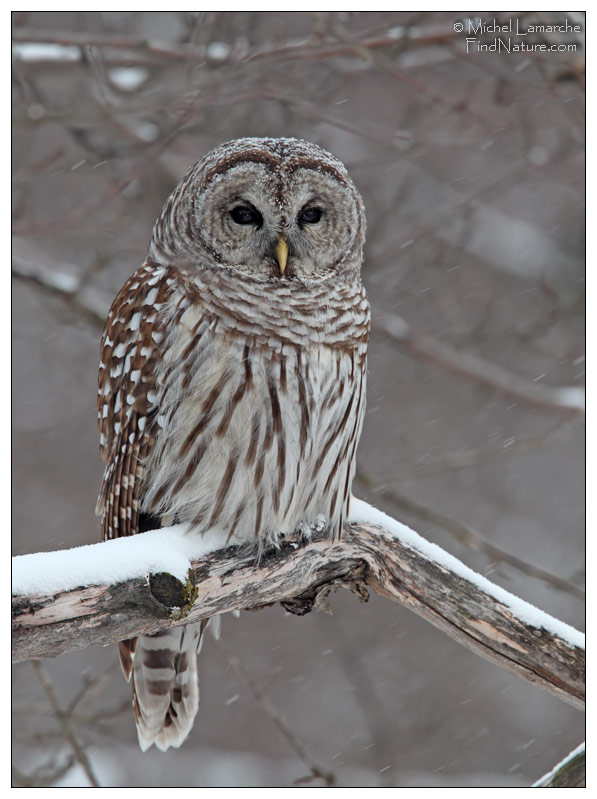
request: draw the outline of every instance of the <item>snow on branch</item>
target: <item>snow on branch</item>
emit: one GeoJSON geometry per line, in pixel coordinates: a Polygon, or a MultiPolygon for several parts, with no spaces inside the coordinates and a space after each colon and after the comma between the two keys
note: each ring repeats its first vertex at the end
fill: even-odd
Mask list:
{"type": "Polygon", "coordinates": [[[585,743],[583,742],[571,752],[550,771],[534,783],[532,787],[585,787],[586,779],[586,760],[585,743]]]}
{"type": "Polygon", "coordinates": [[[353,499],[350,519],[341,542],[331,542],[317,535],[308,543],[282,539],[278,547],[266,549],[258,559],[253,550],[236,546],[224,547],[215,536],[187,536],[184,524],[76,549],[13,557],[13,661],[55,656],[74,649],[110,644],[142,633],[155,632],[185,621],[194,621],[234,610],[256,609],[279,602],[289,611],[301,615],[324,605],[326,596],[337,586],[347,587],[363,601],[368,599],[368,589],[403,604],[471,650],[511,672],[534,683],[580,709],[584,708],[584,635],[490,582],[404,525],[359,500],[353,499]]]}

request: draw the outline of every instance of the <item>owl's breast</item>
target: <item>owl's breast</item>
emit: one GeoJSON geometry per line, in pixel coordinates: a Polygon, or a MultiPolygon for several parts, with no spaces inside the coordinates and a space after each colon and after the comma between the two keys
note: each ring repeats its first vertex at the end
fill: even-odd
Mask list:
{"type": "Polygon", "coordinates": [[[144,511],[189,524],[199,531],[218,529],[228,538],[247,540],[275,539],[279,533],[295,531],[300,525],[330,525],[336,529],[348,507],[356,447],[364,410],[365,352],[357,345],[333,346],[323,341],[315,341],[301,333],[282,341],[273,330],[246,330],[196,304],[183,308],[164,348],[158,376],[157,422],[159,429],[147,459],[142,503],[144,511]]]}
{"type": "Polygon", "coordinates": [[[355,348],[365,353],[369,337],[370,311],[366,291],[357,275],[353,281],[331,280],[310,284],[281,279],[264,283],[221,272],[198,271],[192,274],[179,274],[184,293],[179,295],[177,302],[182,310],[181,327],[192,332],[199,318],[208,315],[218,326],[218,335],[248,337],[267,355],[268,351],[279,352],[284,348],[309,348],[323,344],[333,348],[355,348]]]}

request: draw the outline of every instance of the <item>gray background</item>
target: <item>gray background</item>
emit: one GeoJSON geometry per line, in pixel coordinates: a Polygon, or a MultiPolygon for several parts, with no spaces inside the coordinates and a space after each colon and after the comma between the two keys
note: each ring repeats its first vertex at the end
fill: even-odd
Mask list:
{"type": "MultiPolygon", "coordinates": [[[[94,506],[102,470],[97,451],[95,396],[101,318],[120,286],[144,259],[154,219],[184,170],[221,141],[248,135],[297,136],[320,144],[345,162],[364,198],[369,223],[364,275],[373,313],[367,418],[359,451],[355,493],[398,518],[505,588],[579,629],[584,625],[584,605],[570,590],[582,588],[584,572],[584,418],[511,395],[422,356],[389,336],[388,327],[397,314],[419,333],[524,379],[524,386],[582,386],[584,375],[584,85],[582,35],[548,39],[576,43],[576,53],[465,53],[464,34],[454,35],[452,24],[470,13],[256,13],[15,12],[13,127],[13,542],[14,554],[71,547],[98,540],[94,506]],[[480,544],[472,530],[496,547],[569,582],[570,591],[536,578],[480,544]],[[22,44],[36,39],[76,49],[42,51],[22,44]]],[[[341,786],[525,786],[535,780],[582,740],[585,722],[576,710],[466,651],[403,607],[375,597],[365,606],[344,591],[331,598],[332,615],[289,616],[279,607],[223,620],[224,642],[283,716],[292,733],[341,786]]],[[[208,639],[200,656],[201,710],[184,748],[142,755],[137,746],[128,687],[118,669],[116,648],[85,650],[44,663],[63,708],[74,702],[70,720],[102,786],[287,786],[309,773],[222,650],[208,639]]],[[[14,667],[13,695],[15,784],[88,785],[87,778],[73,758],[30,663],[14,667]]],[[[585,25],[582,15],[544,13],[513,21],[568,21],[585,25]]]]}

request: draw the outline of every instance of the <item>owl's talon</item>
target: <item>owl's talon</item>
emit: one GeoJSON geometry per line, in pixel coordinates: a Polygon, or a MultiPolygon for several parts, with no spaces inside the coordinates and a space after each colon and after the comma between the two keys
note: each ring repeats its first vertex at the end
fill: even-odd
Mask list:
{"type": "Polygon", "coordinates": [[[310,525],[306,523],[301,523],[299,526],[298,531],[300,538],[300,542],[310,542],[312,535],[312,529],[310,525]]]}
{"type": "Polygon", "coordinates": [[[321,514],[317,516],[315,526],[315,531],[319,533],[323,531],[327,525],[327,521],[325,517],[321,514]]]}

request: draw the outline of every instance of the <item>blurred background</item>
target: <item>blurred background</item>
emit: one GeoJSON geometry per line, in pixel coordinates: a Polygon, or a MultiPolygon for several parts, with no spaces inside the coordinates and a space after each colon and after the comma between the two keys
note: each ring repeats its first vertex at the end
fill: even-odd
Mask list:
{"type": "MultiPolygon", "coordinates": [[[[99,540],[94,506],[102,472],[98,451],[95,399],[99,338],[110,302],[128,276],[143,262],[155,219],[171,190],[189,166],[220,142],[243,136],[294,136],[318,143],[345,162],[365,200],[369,223],[363,275],[373,310],[367,414],[353,493],[396,517],[508,590],[579,629],[584,627],[584,176],[584,32],[527,35],[523,42],[548,45],[544,52],[491,52],[496,34],[468,34],[470,12],[14,12],[13,25],[13,554],[71,547],[99,540]]],[[[181,750],[140,753],[128,691],[113,647],[65,654],[35,670],[30,662],[13,668],[14,785],[107,786],[281,786],[326,784],[310,774],[315,763],[338,786],[527,786],[584,739],[584,718],[568,705],[474,655],[401,606],[374,596],[366,606],[344,591],[331,597],[332,615],[289,616],[280,606],[224,620],[222,645],[207,639],[200,656],[201,706],[194,730],[181,750]],[[263,692],[289,729],[284,738],[259,693],[263,692]],[[67,730],[56,721],[56,705],[63,709],[67,730]]],[[[531,23],[585,26],[581,13],[500,14],[497,20],[526,30],[531,23]]]]}

